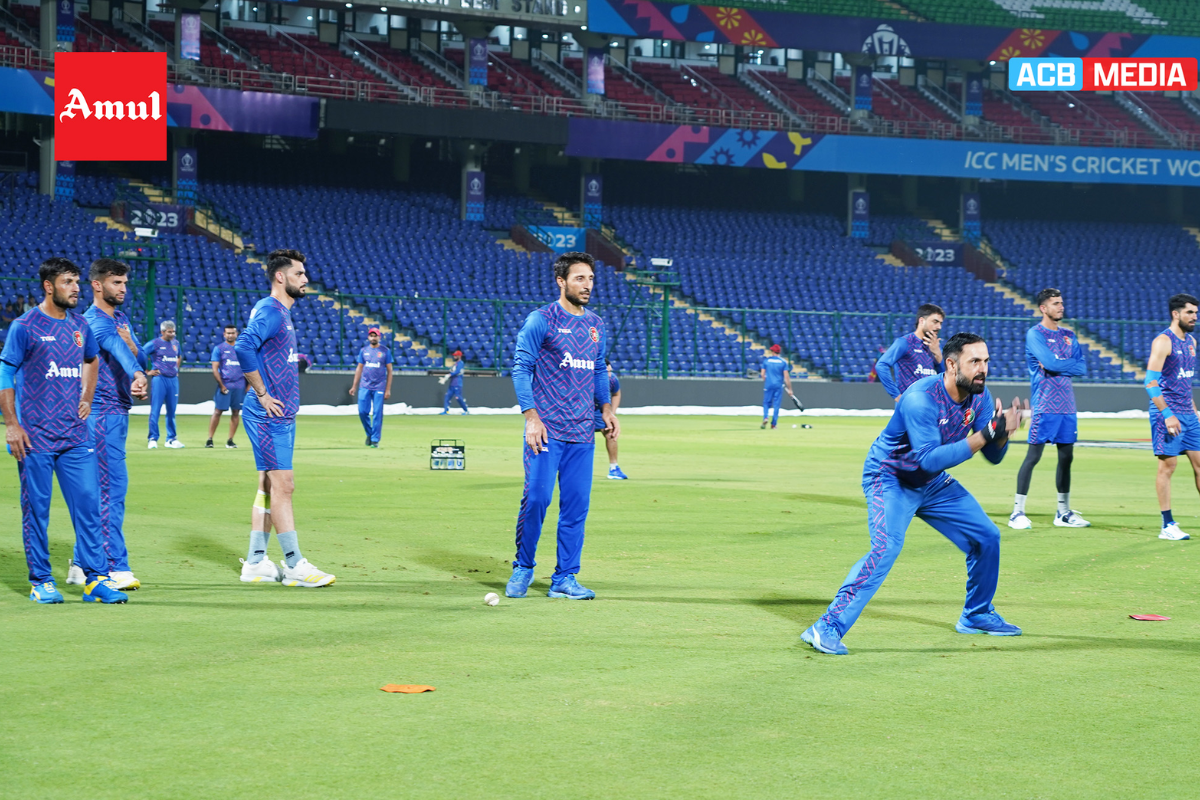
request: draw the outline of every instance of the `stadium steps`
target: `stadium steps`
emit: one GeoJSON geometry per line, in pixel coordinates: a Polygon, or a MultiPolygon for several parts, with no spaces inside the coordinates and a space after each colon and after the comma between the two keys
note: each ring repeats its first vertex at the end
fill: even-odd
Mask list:
{"type": "MultiPolygon", "coordinates": [[[[211,218],[208,212],[197,206],[194,210],[194,216],[191,224],[203,230],[210,236],[228,245],[236,252],[242,252],[246,246],[240,233],[224,227],[211,218]]],[[[140,180],[131,180],[128,185],[142,194],[149,202],[163,204],[172,204],[176,202],[167,191],[161,188],[140,180]]]]}
{"type": "Polygon", "coordinates": [[[333,296],[324,293],[324,286],[311,282],[310,286],[317,292],[317,300],[330,303],[335,310],[346,309],[346,314],[353,319],[360,320],[368,326],[380,328],[382,342],[393,343],[399,349],[423,349],[427,351],[428,356],[445,364],[446,354],[439,348],[387,322],[374,318],[365,310],[354,304],[340,302],[333,296]]]}
{"type": "Polygon", "coordinates": [[[502,238],[497,240],[497,242],[503,249],[523,253],[528,253],[529,251],[514,241],[510,238],[502,238]]]}
{"type": "Polygon", "coordinates": [[[1185,225],[1184,230],[1188,233],[1197,241],[1198,245],[1200,245],[1200,228],[1194,227],[1186,227],[1185,225]]]}
{"type": "Polygon", "coordinates": [[[889,265],[895,267],[902,267],[907,266],[900,259],[890,253],[885,253],[875,256],[880,260],[889,265]]]}
{"type": "Polygon", "coordinates": [[[108,230],[114,230],[126,233],[132,233],[134,228],[124,223],[118,222],[108,215],[101,215],[94,218],[95,223],[105,225],[108,230]]]}
{"type": "Polygon", "coordinates": [[[879,0],[880,4],[888,7],[897,12],[905,18],[917,22],[929,22],[927,18],[912,10],[906,7],[901,3],[894,0],[879,0]]]}

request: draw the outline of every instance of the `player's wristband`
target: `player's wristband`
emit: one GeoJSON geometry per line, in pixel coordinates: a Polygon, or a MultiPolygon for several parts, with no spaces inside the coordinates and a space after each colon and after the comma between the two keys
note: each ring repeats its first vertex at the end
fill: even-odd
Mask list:
{"type": "Polygon", "coordinates": [[[1171,418],[1175,418],[1176,416],[1170,408],[1166,408],[1161,412],[1163,416],[1164,421],[1171,418]]]}
{"type": "Polygon", "coordinates": [[[1006,434],[1006,422],[1003,415],[995,415],[980,431],[983,435],[987,443],[991,443],[999,438],[1003,438],[1006,434]]]}

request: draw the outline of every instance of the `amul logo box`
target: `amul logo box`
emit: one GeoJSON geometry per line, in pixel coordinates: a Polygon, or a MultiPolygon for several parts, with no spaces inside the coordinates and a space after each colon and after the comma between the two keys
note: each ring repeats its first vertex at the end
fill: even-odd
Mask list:
{"type": "Polygon", "coordinates": [[[167,59],[165,53],[84,53],[62,52],[55,55],[55,160],[88,161],[164,161],[167,157],[167,59]]]}

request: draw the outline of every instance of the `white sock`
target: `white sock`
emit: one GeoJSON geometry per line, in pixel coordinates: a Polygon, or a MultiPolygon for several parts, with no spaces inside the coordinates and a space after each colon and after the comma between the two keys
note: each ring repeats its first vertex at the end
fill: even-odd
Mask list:
{"type": "Polygon", "coordinates": [[[618,466],[617,462],[610,462],[610,463],[609,467],[610,471],[614,470],[618,468],[618,466]]]}
{"type": "Polygon", "coordinates": [[[1069,493],[1058,493],[1057,497],[1058,499],[1058,511],[1060,515],[1065,515],[1070,512],[1069,493]]]}
{"type": "Polygon", "coordinates": [[[1027,495],[1017,494],[1016,493],[1015,498],[1013,514],[1024,514],[1027,495]]]}

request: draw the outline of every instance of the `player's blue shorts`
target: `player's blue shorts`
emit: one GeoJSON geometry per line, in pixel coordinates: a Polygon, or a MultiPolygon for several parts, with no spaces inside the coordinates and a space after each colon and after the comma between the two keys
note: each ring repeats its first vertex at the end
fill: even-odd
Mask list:
{"type": "Polygon", "coordinates": [[[1186,451],[1200,451],[1200,421],[1195,414],[1175,414],[1182,425],[1180,434],[1173,437],[1168,434],[1163,414],[1157,410],[1152,410],[1150,414],[1150,419],[1153,447],[1156,456],[1177,456],[1186,451]]]}
{"type": "Polygon", "coordinates": [[[1032,415],[1028,439],[1029,444],[1072,444],[1077,441],[1078,431],[1077,415],[1073,414],[1040,413],[1032,415]]]}
{"type": "Polygon", "coordinates": [[[602,431],[606,428],[606,424],[601,413],[597,411],[594,416],[594,428],[596,432],[602,431]]]}
{"type": "Polygon", "coordinates": [[[215,391],[214,397],[215,409],[223,412],[231,410],[241,411],[245,394],[245,388],[230,388],[227,394],[223,394],[218,387],[215,391]]]}
{"type": "Polygon", "coordinates": [[[293,451],[295,440],[295,421],[269,421],[258,415],[243,414],[242,423],[253,450],[258,471],[292,470],[293,451]]]}

